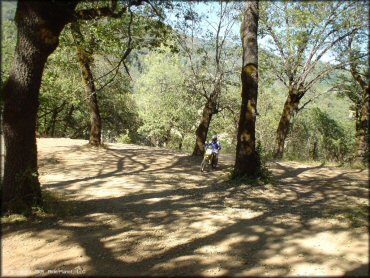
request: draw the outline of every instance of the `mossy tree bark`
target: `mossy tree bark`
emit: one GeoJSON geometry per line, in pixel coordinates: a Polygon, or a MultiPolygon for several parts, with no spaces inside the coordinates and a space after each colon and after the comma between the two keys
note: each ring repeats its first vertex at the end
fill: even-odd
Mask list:
{"type": "Polygon", "coordinates": [[[359,117],[356,133],[356,144],[357,150],[356,155],[356,159],[361,162],[369,162],[368,151],[369,153],[368,146],[368,142],[369,138],[368,137],[369,123],[368,119],[369,111],[369,89],[368,85],[365,91],[364,89],[364,93],[367,98],[362,105],[361,109],[360,118],[359,117]]]}
{"type": "Polygon", "coordinates": [[[359,163],[369,162],[368,151],[368,142],[369,138],[368,134],[369,126],[369,94],[370,96],[368,75],[362,75],[359,70],[358,67],[359,62],[356,58],[355,52],[352,48],[352,45],[355,34],[350,36],[348,41],[349,59],[350,71],[353,78],[361,88],[361,92],[356,100],[356,161],[361,162],[359,163]]]}
{"type": "Polygon", "coordinates": [[[274,159],[282,159],[284,154],[285,142],[288,134],[291,121],[295,114],[298,110],[299,103],[304,94],[298,94],[297,91],[293,89],[289,91],[289,94],[283,108],[283,111],[281,115],[278,127],[276,133],[276,142],[274,154],[274,159]]]}
{"type": "Polygon", "coordinates": [[[4,95],[4,117],[3,121],[6,152],[2,197],[3,211],[22,212],[42,203],[40,184],[38,178],[36,135],[36,121],[39,102],[38,98],[42,75],[47,58],[57,47],[59,34],[71,18],[77,2],[71,2],[25,1],[19,0],[15,18],[18,34],[14,58],[10,74],[3,91],[4,95]]]}
{"type": "Polygon", "coordinates": [[[97,94],[93,74],[91,68],[92,55],[84,49],[84,39],[80,29],[79,23],[76,21],[71,24],[71,28],[72,34],[76,44],[77,56],[79,63],[80,68],[83,82],[85,86],[90,113],[90,131],[89,144],[95,146],[100,146],[102,142],[101,140],[102,128],[102,122],[100,113],[99,108],[97,94]]]}
{"type": "Polygon", "coordinates": [[[351,66],[351,71],[352,75],[359,85],[361,86],[362,92],[359,105],[357,105],[356,118],[356,160],[362,163],[368,161],[368,145],[369,115],[369,94],[370,96],[369,88],[369,84],[362,77],[358,72],[354,66],[351,66]]]}
{"type": "Polygon", "coordinates": [[[215,112],[215,105],[210,98],[207,102],[203,109],[202,116],[200,123],[196,131],[196,141],[194,149],[192,155],[195,156],[201,156],[205,153],[204,146],[205,142],[207,138],[208,131],[212,117],[215,112]]]}
{"type": "Polygon", "coordinates": [[[238,129],[235,166],[234,171],[235,176],[245,176],[254,177],[257,175],[259,163],[259,156],[256,150],[255,126],[258,91],[258,48],[257,37],[259,10],[258,1],[248,1],[245,5],[244,15],[241,27],[241,35],[243,50],[243,64],[241,73],[242,87],[242,94],[241,92],[242,101],[238,129]]]}

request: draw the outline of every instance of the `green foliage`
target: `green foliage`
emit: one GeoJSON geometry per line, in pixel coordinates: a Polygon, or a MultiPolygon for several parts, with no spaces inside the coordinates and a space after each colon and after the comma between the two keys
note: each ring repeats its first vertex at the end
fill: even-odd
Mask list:
{"type": "MultiPolygon", "coordinates": [[[[3,23],[9,20],[13,20],[14,18],[17,4],[16,1],[1,1],[0,6],[1,4],[1,15],[2,23],[3,23]]],[[[2,33],[2,37],[3,35],[5,33],[2,33]]]]}
{"type": "Polygon", "coordinates": [[[338,153],[340,154],[345,153],[346,149],[343,138],[345,139],[344,133],[344,129],[333,119],[327,114],[323,112],[318,109],[314,109],[314,121],[316,125],[318,133],[322,136],[322,140],[323,148],[327,151],[329,156],[333,158],[338,158],[338,153]]]}
{"type": "Polygon", "coordinates": [[[30,210],[25,210],[20,213],[9,213],[1,217],[1,224],[14,223],[19,223],[24,222],[29,220],[56,217],[64,217],[72,215],[74,209],[73,205],[69,202],[64,201],[65,197],[58,193],[45,190],[41,192],[43,201],[42,205],[33,206],[30,210]]]}
{"type": "MultiPolygon", "coordinates": [[[[287,138],[285,151],[286,159],[297,160],[313,160],[313,145],[316,139],[317,143],[318,160],[327,160],[348,159],[352,154],[354,145],[355,123],[354,119],[348,117],[351,109],[351,103],[346,99],[340,98],[338,93],[326,93],[318,97],[308,106],[297,114],[293,119],[291,128],[287,138]],[[324,133],[326,121],[331,123],[331,130],[324,133]],[[329,136],[330,139],[323,140],[324,136],[329,136]],[[319,126],[322,133],[322,135],[319,130],[319,126]],[[316,110],[316,116],[314,116],[316,110]]],[[[276,132],[281,114],[281,108],[285,101],[284,87],[278,82],[270,83],[262,79],[259,84],[258,110],[259,114],[256,119],[256,137],[260,142],[265,151],[267,159],[271,159],[273,154],[276,132]]],[[[314,92],[308,92],[306,96],[302,99],[302,103],[311,98],[314,92]]],[[[328,85],[324,86],[318,86],[318,92],[324,92],[328,89],[328,85]]],[[[268,74],[267,68],[264,75],[268,74]]]]}
{"type": "Polygon", "coordinates": [[[233,186],[238,186],[244,184],[246,184],[254,186],[262,186],[264,185],[273,183],[274,181],[272,174],[272,172],[268,169],[267,164],[267,160],[268,158],[266,152],[262,146],[261,142],[257,141],[256,147],[257,159],[257,170],[254,177],[246,176],[239,176],[235,174],[234,170],[231,171],[230,176],[231,181],[233,186]]]}
{"type": "MultiPolygon", "coordinates": [[[[85,41],[84,48],[92,54],[92,64],[103,123],[103,142],[138,143],[192,151],[196,130],[202,112],[205,97],[211,94],[219,77],[222,81],[218,107],[220,112],[214,115],[209,130],[209,135],[218,134],[222,145],[222,153],[235,153],[236,138],[240,109],[240,95],[241,89],[240,76],[241,54],[240,39],[224,33],[226,26],[221,27],[224,36],[219,37],[219,44],[222,48],[219,65],[222,71],[216,67],[216,36],[214,30],[206,21],[213,22],[220,14],[217,4],[201,3],[204,7],[196,11],[196,3],[174,3],[181,9],[167,15],[166,20],[173,19],[180,24],[166,25],[153,14],[153,10],[147,5],[132,9],[133,17],[127,12],[120,18],[109,18],[80,22],[85,41]],[[126,61],[131,77],[127,73],[122,64],[116,71],[115,67],[129,46],[129,24],[131,20],[132,50],[126,61]],[[214,14],[213,18],[208,17],[204,12],[209,10],[214,14]]],[[[261,176],[266,169],[264,162],[270,158],[273,150],[277,126],[286,96],[286,88],[276,74],[285,70],[284,65],[299,65],[298,72],[302,67],[313,43],[319,34],[316,29],[309,37],[306,31],[309,27],[319,26],[337,3],[301,2],[280,2],[273,5],[269,2],[261,2],[261,15],[260,36],[264,36],[267,30],[262,22],[267,16],[276,29],[285,47],[284,54],[295,59],[283,60],[273,43],[267,44],[261,43],[259,49],[259,82],[258,115],[256,121],[256,134],[261,160],[261,176]],[[287,3],[287,15],[290,25],[290,33],[284,30],[286,23],[278,7],[283,7],[287,3]],[[308,49],[300,51],[307,41],[308,49]]],[[[327,76],[302,99],[301,104],[319,92],[323,92],[335,83],[340,89],[339,98],[326,95],[319,97],[294,117],[287,141],[286,154],[289,159],[312,159],[313,144],[317,141],[317,159],[338,161],[347,159],[353,150],[355,121],[348,118],[349,110],[355,108],[360,96],[360,90],[349,74],[343,71],[327,76]]],[[[89,114],[75,48],[70,31],[67,27],[61,34],[59,48],[49,57],[42,79],[37,127],[40,136],[70,137],[87,139],[89,135],[89,114]]],[[[13,21],[5,19],[2,28],[2,85],[9,74],[16,41],[16,28],[13,21]]],[[[104,0],[80,3],[78,8],[88,8],[108,5],[104,0]]],[[[238,4],[227,15],[231,26],[237,24],[240,10],[234,9],[238,4]]],[[[336,26],[345,26],[357,20],[345,18],[335,18],[336,26]]],[[[310,79],[329,65],[323,62],[317,64],[315,71],[309,74],[310,79]]],[[[361,60],[358,65],[363,74],[367,64],[365,60],[361,60]]],[[[361,50],[361,40],[357,39],[354,48],[361,50]]],[[[156,5],[159,11],[164,11],[159,1],[156,5]]],[[[125,3],[118,2],[120,7],[125,3]]]]}
{"type": "Polygon", "coordinates": [[[117,142],[120,143],[126,144],[130,144],[132,143],[132,139],[130,137],[128,133],[130,132],[127,130],[126,129],[125,133],[120,134],[117,138],[117,142]]]}
{"type": "Polygon", "coordinates": [[[138,103],[140,114],[143,124],[138,131],[145,142],[152,145],[161,146],[170,144],[179,146],[182,142],[186,134],[192,131],[197,109],[192,97],[187,94],[184,85],[184,69],[180,63],[179,56],[171,53],[169,48],[162,47],[159,52],[155,52],[143,58],[142,65],[143,71],[139,78],[135,82],[134,89],[136,102],[138,103]]]}
{"type": "Polygon", "coordinates": [[[49,58],[46,65],[43,76],[40,91],[40,106],[38,116],[38,131],[40,135],[49,136],[59,136],[74,137],[81,136],[80,131],[83,126],[87,124],[88,120],[84,118],[89,115],[84,108],[85,103],[83,101],[84,89],[81,80],[81,76],[76,57],[75,49],[70,47],[65,47],[64,44],[68,39],[68,33],[64,31],[60,37],[61,42],[59,47],[53,53],[49,58]],[[68,118],[68,112],[74,108],[72,118],[68,118]],[[74,136],[75,132],[80,134],[74,136]]]}
{"type": "Polygon", "coordinates": [[[369,227],[369,205],[367,204],[352,204],[354,205],[346,206],[341,206],[333,210],[328,211],[326,216],[329,217],[334,217],[341,221],[344,221],[349,222],[352,228],[365,227],[369,227]]]}
{"type": "Polygon", "coordinates": [[[274,147],[276,132],[281,114],[281,109],[285,101],[284,88],[277,82],[270,84],[268,80],[267,83],[263,79],[259,84],[259,94],[257,106],[258,111],[259,115],[256,117],[256,138],[262,145],[268,158],[272,158],[274,147]]]}
{"type": "Polygon", "coordinates": [[[330,114],[318,108],[313,108],[298,116],[292,124],[291,130],[287,142],[287,146],[286,155],[288,159],[299,160],[299,159],[312,160],[336,161],[338,162],[347,159],[352,153],[354,141],[350,133],[347,132],[344,126],[330,116],[330,114]]]}
{"type": "Polygon", "coordinates": [[[1,29],[1,83],[1,87],[3,87],[5,82],[9,76],[14,55],[14,51],[16,43],[16,34],[17,34],[15,22],[11,20],[4,20],[3,18],[1,29]]]}
{"type": "MultiPolygon", "coordinates": [[[[0,107],[3,107],[3,88],[8,77],[10,73],[12,63],[14,55],[14,51],[16,43],[16,27],[14,21],[5,18],[12,18],[8,16],[4,16],[2,19],[1,30],[1,63],[0,86],[0,107]]],[[[8,12],[10,12],[11,6],[10,7],[3,2],[1,2],[2,8],[6,7],[5,9],[6,11],[2,10],[3,15],[8,12]]]]}
{"type": "MultiPolygon", "coordinates": [[[[335,2],[303,2],[282,1],[278,2],[261,2],[260,11],[260,35],[267,44],[267,53],[262,53],[261,57],[270,59],[261,59],[261,69],[272,68],[276,80],[285,86],[285,92],[302,98],[301,105],[310,103],[319,93],[324,93],[323,88],[334,84],[331,79],[338,74],[338,68],[342,67],[341,53],[335,57],[330,57],[335,53],[335,49],[346,41],[349,35],[365,27],[363,18],[366,18],[367,8],[363,1],[355,4],[347,1],[335,2]],[[312,99],[305,101],[309,95],[312,99]]],[[[324,148],[326,153],[325,159],[335,159],[347,152],[348,146],[343,147],[343,142],[337,138],[339,135],[328,134],[332,139],[322,140],[321,148],[324,148]]],[[[288,146],[294,144],[294,139],[299,137],[292,132],[307,133],[305,127],[302,125],[290,130],[291,137],[290,142],[286,142],[288,146]]],[[[292,113],[301,113],[299,108],[292,113]]],[[[292,153],[293,156],[299,156],[299,153],[292,153]]],[[[290,149],[299,150],[292,146],[290,149]]]]}
{"type": "Polygon", "coordinates": [[[267,165],[268,155],[262,145],[260,141],[257,141],[256,150],[256,151],[258,155],[258,164],[256,176],[257,176],[259,180],[263,182],[264,184],[273,182],[273,177],[271,172],[268,168],[267,165]]]}
{"type": "Polygon", "coordinates": [[[202,114],[202,110],[207,102],[212,106],[212,120],[208,132],[208,138],[212,134],[220,134],[221,142],[230,151],[235,148],[235,118],[239,116],[238,110],[240,109],[240,94],[239,69],[237,63],[241,64],[241,59],[242,55],[240,46],[235,41],[236,38],[232,26],[237,23],[238,18],[240,11],[240,3],[232,3],[220,2],[211,4],[207,3],[197,4],[193,2],[179,4],[180,9],[171,23],[174,28],[177,32],[176,40],[181,50],[180,52],[183,57],[182,64],[186,67],[184,84],[186,88],[187,93],[200,104],[199,108],[197,112],[199,118],[196,123],[198,126],[202,114]],[[202,8],[196,9],[197,6],[202,8]],[[211,19],[210,14],[213,15],[211,19]]]}
{"type": "Polygon", "coordinates": [[[268,169],[267,164],[268,157],[265,150],[262,146],[261,142],[257,140],[256,148],[257,162],[257,169],[253,177],[247,175],[241,176],[236,174],[234,168],[230,174],[230,179],[235,187],[244,184],[248,184],[254,186],[260,186],[275,182],[272,175],[272,172],[268,169]]]}

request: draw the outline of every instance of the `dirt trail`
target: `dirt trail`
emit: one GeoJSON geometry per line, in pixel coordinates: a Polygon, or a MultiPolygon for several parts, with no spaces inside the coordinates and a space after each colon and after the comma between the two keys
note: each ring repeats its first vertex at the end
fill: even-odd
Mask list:
{"type": "Polygon", "coordinates": [[[353,170],[289,163],[274,163],[270,165],[278,182],[273,185],[255,187],[244,185],[236,187],[225,181],[227,168],[231,166],[231,161],[220,157],[220,170],[202,174],[199,170],[200,161],[177,152],[132,145],[110,144],[107,149],[93,149],[86,146],[87,141],[64,139],[38,139],[40,166],[40,177],[43,189],[65,200],[55,203],[66,214],[53,217],[40,217],[30,221],[2,224],[2,275],[7,276],[58,274],[121,276],[137,275],[203,275],[208,276],[227,275],[232,276],[281,275],[285,276],[352,275],[368,273],[369,238],[367,228],[355,218],[342,216],[355,215],[357,207],[368,207],[368,171],[353,170]]]}

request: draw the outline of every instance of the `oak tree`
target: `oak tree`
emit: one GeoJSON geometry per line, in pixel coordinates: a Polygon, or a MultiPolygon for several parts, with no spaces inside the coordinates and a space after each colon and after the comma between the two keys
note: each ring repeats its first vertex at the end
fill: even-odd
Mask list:
{"type": "Polygon", "coordinates": [[[258,1],[247,1],[245,4],[244,13],[240,31],[243,49],[243,61],[241,74],[242,86],[242,90],[241,97],[242,99],[238,129],[237,139],[236,156],[234,172],[235,176],[242,176],[246,175],[252,177],[257,175],[259,164],[259,156],[256,150],[256,146],[255,125],[257,109],[258,85],[258,49],[257,36],[259,12],[259,5],[258,1]]]}

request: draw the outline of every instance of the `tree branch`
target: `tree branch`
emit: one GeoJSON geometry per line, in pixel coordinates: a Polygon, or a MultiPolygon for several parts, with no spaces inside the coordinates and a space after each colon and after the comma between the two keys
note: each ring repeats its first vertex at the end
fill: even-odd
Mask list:
{"type": "Polygon", "coordinates": [[[157,16],[163,20],[164,20],[164,18],[162,14],[163,13],[160,13],[157,9],[151,2],[152,1],[146,0],[144,0],[142,1],[150,5],[153,10],[157,16]]]}
{"type": "Polygon", "coordinates": [[[350,67],[350,71],[353,77],[364,91],[365,89],[368,85],[364,79],[363,79],[358,71],[354,62],[355,61],[353,58],[354,55],[352,49],[352,43],[354,35],[355,34],[352,34],[349,39],[348,43],[349,55],[350,59],[349,63],[350,67]]]}
{"type": "Polygon", "coordinates": [[[311,50],[308,58],[304,66],[303,67],[304,71],[311,62],[313,57],[319,49],[321,44],[325,41],[325,39],[335,32],[338,30],[334,29],[330,30],[328,34],[324,35],[323,35],[328,26],[333,22],[334,17],[337,17],[352,5],[350,4],[344,8],[346,9],[341,10],[339,14],[336,12],[338,11],[340,6],[344,4],[344,2],[337,2],[337,5],[333,7],[333,8],[326,21],[321,29],[316,36],[316,40],[313,42],[313,46],[311,50]]]}
{"type": "Polygon", "coordinates": [[[127,7],[122,8],[120,12],[115,12],[110,8],[112,7],[104,7],[100,8],[96,8],[81,10],[75,11],[75,14],[74,19],[77,20],[91,20],[106,17],[119,18],[126,12],[127,8],[127,7]]]}
{"type": "MultiPolygon", "coordinates": [[[[351,61],[346,61],[336,65],[332,66],[325,69],[318,73],[315,78],[314,78],[305,85],[305,90],[309,90],[317,81],[336,69],[340,69],[344,68],[342,67],[351,63],[351,61]]],[[[368,55],[368,53],[364,54],[353,59],[355,59],[355,60],[359,59],[368,55]]]]}
{"type": "Polygon", "coordinates": [[[350,35],[354,33],[358,30],[358,27],[355,27],[350,31],[340,36],[330,43],[326,48],[321,51],[319,55],[315,58],[314,62],[306,68],[299,78],[297,82],[297,84],[302,83],[304,82],[310,72],[314,69],[316,65],[324,54],[330,49],[337,43],[345,38],[350,35]]]}
{"type": "Polygon", "coordinates": [[[331,88],[316,95],[316,94],[302,105],[299,109],[298,107],[297,113],[302,110],[310,103],[316,99],[320,96],[327,93],[335,91],[337,91],[337,88],[335,86],[331,87],[331,88]]]}
{"type": "MultiPolygon", "coordinates": [[[[137,6],[141,5],[144,1],[142,0],[130,0],[127,6],[123,7],[120,11],[115,11],[117,6],[117,0],[112,0],[112,4],[111,7],[107,7],[95,8],[79,10],[75,11],[74,15],[74,19],[77,20],[91,20],[106,17],[116,18],[120,18],[127,10],[129,7],[133,6],[137,6]]],[[[145,1],[145,2],[149,3],[149,1],[145,1]]]]}
{"type": "Polygon", "coordinates": [[[132,79],[131,74],[130,76],[129,70],[125,62],[125,60],[128,56],[132,50],[132,45],[131,47],[132,41],[132,35],[131,30],[133,19],[133,12],[132,12],[129,7],[130,16],[130,20],[128,26],[128,42],[127,47],[124,53],[116,67],[107,73],[97,79],[97,80],[102,78],[102,77],[106,76],[114,71],[115,71],[115,74],[103,85],[98,89],[95,91],[100,91],[112,82],[113,82],[119,71],[120,65],[123,64],[127,74],[132,79]]]}

